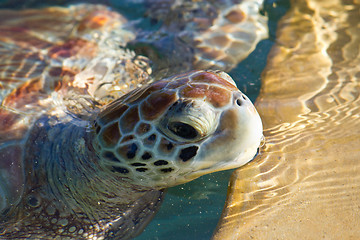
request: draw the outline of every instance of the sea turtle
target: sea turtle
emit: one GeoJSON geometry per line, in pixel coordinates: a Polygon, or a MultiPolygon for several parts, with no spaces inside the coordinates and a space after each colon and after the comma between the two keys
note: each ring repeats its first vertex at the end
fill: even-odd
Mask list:
{"type": "MultiPolygon", "coordinates": [[[[259,116],[249,99],[239,91],[231,77],[221,70],[196,70],[165,77],[157,81],[152,76],[148,58],[136,54],[125,46],[135,38],[124,17],[102,5],[80,4],[65,8],[57,7],[18,11],[2,10],[0,24],[0,94],[2,103],[0,114],[0,237],[6,239],[21,238],[98,239],[109,238],[124,239],[134,237],[146,226],[160,205],[165,188],[190,181],[204,174],[242,166],[256,155],[262,136],[262,124],[259,116]]],[[[181,65],[187,70],[197,64],[201,66],[220,65],[227,61],[238,61],[222,56],[209,60],[217,55],[201,45],[200,40],[195,40],[188,46],[195,46],[192,58],[197,62],[181,65]]],[[[236,6],[235,10],[230,10],[219,17],[237,24],[247,16],[236,6]]],[[[231,49],[232,40],[213,37],[213,41],[223,44],[222,48],[231,49]]],[[[231,35],[235,32],[233,28],[220,22],[217,26],[231,35]]],[[[208,37],[204,42],[210,41],[210,30],[201,30],[208,37]]],[[[253,40],[251,47],[260,39],[257,35],[253,40]]],[[[159,62],[160,57],[154,57],[154,62],[159,62]]],[[[142,43],[141,51],[145,51],[142,43]]]]}

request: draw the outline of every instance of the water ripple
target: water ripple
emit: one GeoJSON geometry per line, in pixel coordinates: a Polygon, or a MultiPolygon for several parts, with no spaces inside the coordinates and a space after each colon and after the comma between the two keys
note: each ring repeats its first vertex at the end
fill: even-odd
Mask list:
{"type": "Polygon", "coordinates": [[[234,173],[231,180],[227,202],[220,222],[213,239],[360,239],[360,228],[353,225],[360,222],[360,61],[360,29],[359,24],[360,2],[333,0],[323,1],[308,0],[304,1],[292,1],[292,8],[280,22],[277,37],[277,43],[272,49],[263,78],[261,93],[256,105],[264,121],[266,143],[257,159],[234,173]]]}

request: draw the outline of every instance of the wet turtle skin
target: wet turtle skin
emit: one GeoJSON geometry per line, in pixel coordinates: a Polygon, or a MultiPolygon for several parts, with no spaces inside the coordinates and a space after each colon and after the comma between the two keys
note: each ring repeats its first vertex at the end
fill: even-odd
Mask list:
{"type": "MultiPolygon", "coordinates": [[[[203,24],[206,18],[185,14],[186,19],[198,19],[200,25],[192,26],[190,20],[183,26],[175,28],[166,15],[158,14],[164,22],[162,27],[152,35],[147,31],[138,32],[134,30],[134,24],[118,13],[102,5],[81,4],[67,7],[54,7],[16,11],[1,9],[0,32],[0,97],[2,102],[0,110],[0,236],[5,239],[24,238],[93,239],[127,239],[138,235],[155,214],[161,203],[166,188],[190,181],[207,173],[238,167],[251,160],[256,153],[262,137],[261,120],[249,99],[238,90],[233,80],[225,72],[197,70],[179,74],[190,69],[209,68],[229,69],[248,54],[258,41],[265,36],[261,30],[263,18],[252,14],[259,5],[256,1],[245,1],[240,5],[226,5],[203,24]],[[237,34],[234,25],[255,26],[261,18],[259,30],[244,36],[248,44],[241,57],[224,56],[233,47],[237,34]],[[172,54],[153,55],[160,45],[159,35],[168,29],[172,29],[173,42],[169,45],[173,50],[175,61],[166,61],[172,54]],[[214,43],[219,46],[216,51],[206,46],[214,43]],[[252,11],[247,17],[241,6],[252,11]],[[179,59],[189,59],[184,64],[179,59]],[[180,54],[179,49],[187,50],[180,54]],[[139,41],[138,36],[146,41],[139,41]]],[[[212,3],[201,4],[191,3],[191,8],[200,8],[196,13],[201,15],[212,3]]],[[[176,7],[171,11],[180,11],[176,7]]]]}

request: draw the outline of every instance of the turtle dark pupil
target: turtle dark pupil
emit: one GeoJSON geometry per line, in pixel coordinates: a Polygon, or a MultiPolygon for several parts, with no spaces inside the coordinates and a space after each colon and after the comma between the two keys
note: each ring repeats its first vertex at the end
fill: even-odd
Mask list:
{"type": "Polygon", "coordinates": [[[198,136],[198,133],[195,128],[187,124],[180,122],[173,122],[168,124],[168,129],[176,135],[181,137],[185,139],[193,139],[198,136]]]}

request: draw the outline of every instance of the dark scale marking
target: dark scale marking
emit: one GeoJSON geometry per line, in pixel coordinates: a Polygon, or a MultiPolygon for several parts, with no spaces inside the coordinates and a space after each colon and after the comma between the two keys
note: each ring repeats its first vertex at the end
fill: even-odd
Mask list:
{"type": "Polygon", "coordinates": [[[166,168],[159,170],[164,173],[168,173],[173,171],[175,169],[171,168],[166,168]]]}
{"type": "Polygon", "coordinates": [[[149,137],[145,138],[143,142],[144,144],[149,146],[153,146],[156,140],[157,136],[158,135],[153,134],[152,133],[149,137]]]}
{"type": "Polygon", "coordinates": [[[143,166],[146,166],[146,164],[142,163],[134,163],[130,165],[137,167],[143,166]]]}
{"type": "Polygon", "coordinates": [[[129,159],[133,159],[136,155],[137,149],[138,151],[138,147],[135,143],[131,143],[133,144],[129,145],[129,149],[127,153],[127,158],[129,159]]]}
{"type": "Polygon", "coordinates": [[[182,161],[185,162],[189,160],[195,156],[197,152],[198,148],[197,146],[192,146],[190,147],[189,147],[182,149],[179,156],[182,161]]]}
{"type": "Polygon", "coordinates": [[[120,160],[111,152],[107,151],[103,153],[103,157],[108,160],[115,162],[120,162],[120,160]]]}
{"type": "Polygon", "coordinates": [[[156,140],[156,136],[157,135],[153,134],[149,136],[148,139],[148,140],[153,142],[154,141],[156,140]]]}
{"type": "Polygon", "coordinates": [[[34,196],[30,196],[28,199],[28,205],[32,207],[36,207],[39,206],[39,200],[34,196]]]}
{"type": "Polygon", "coordinates": [[[135,158],[136,155],[138,150],[138,145],[135,143],[130,143],[130,144],[122,146],[116,149],[117,154],[122,157],[121,158],[121,159],[126,160],[130,160],[134,158],[135,158]]]}
{"type": "Polygon", "coordinates": [[[148,160],[152,158],[152,156],[149,152],[145,152],[142,156],[141,158],[144,160],[148,160]]]}
{"type": "Polygon", "coordinates": [[[129,173],[129,170],[123,167],[112,166],[113,170],[120,173],[125,174],[129,173]]]}
{"type": "Polygon", "coordinates": [[[167,150],[171,150],[174,146],[170,141],[166,146],[167,148],[167,150]]]}
{"type": "Polygon", "coordinates": [[[161,152],[166,154],[170,154],[172,153],[171,149],[172,150],[174,146],[173,143],[168,140],[164,138],[162,138],[159,145],[158,146],[159,151],[161,151],[161,152]]]}
{"type": "Polygon", "coordinates": [[[164,160],[159,160],[155,162],[154,163],[155,166],[159,166],[168,165],[168,162],[164,160]]]}
{"type": "Polygon", "coordinates": [[[141,172],[145,172],[149,169],[145,168],[137,168],[136,171],[141,172]]]}

